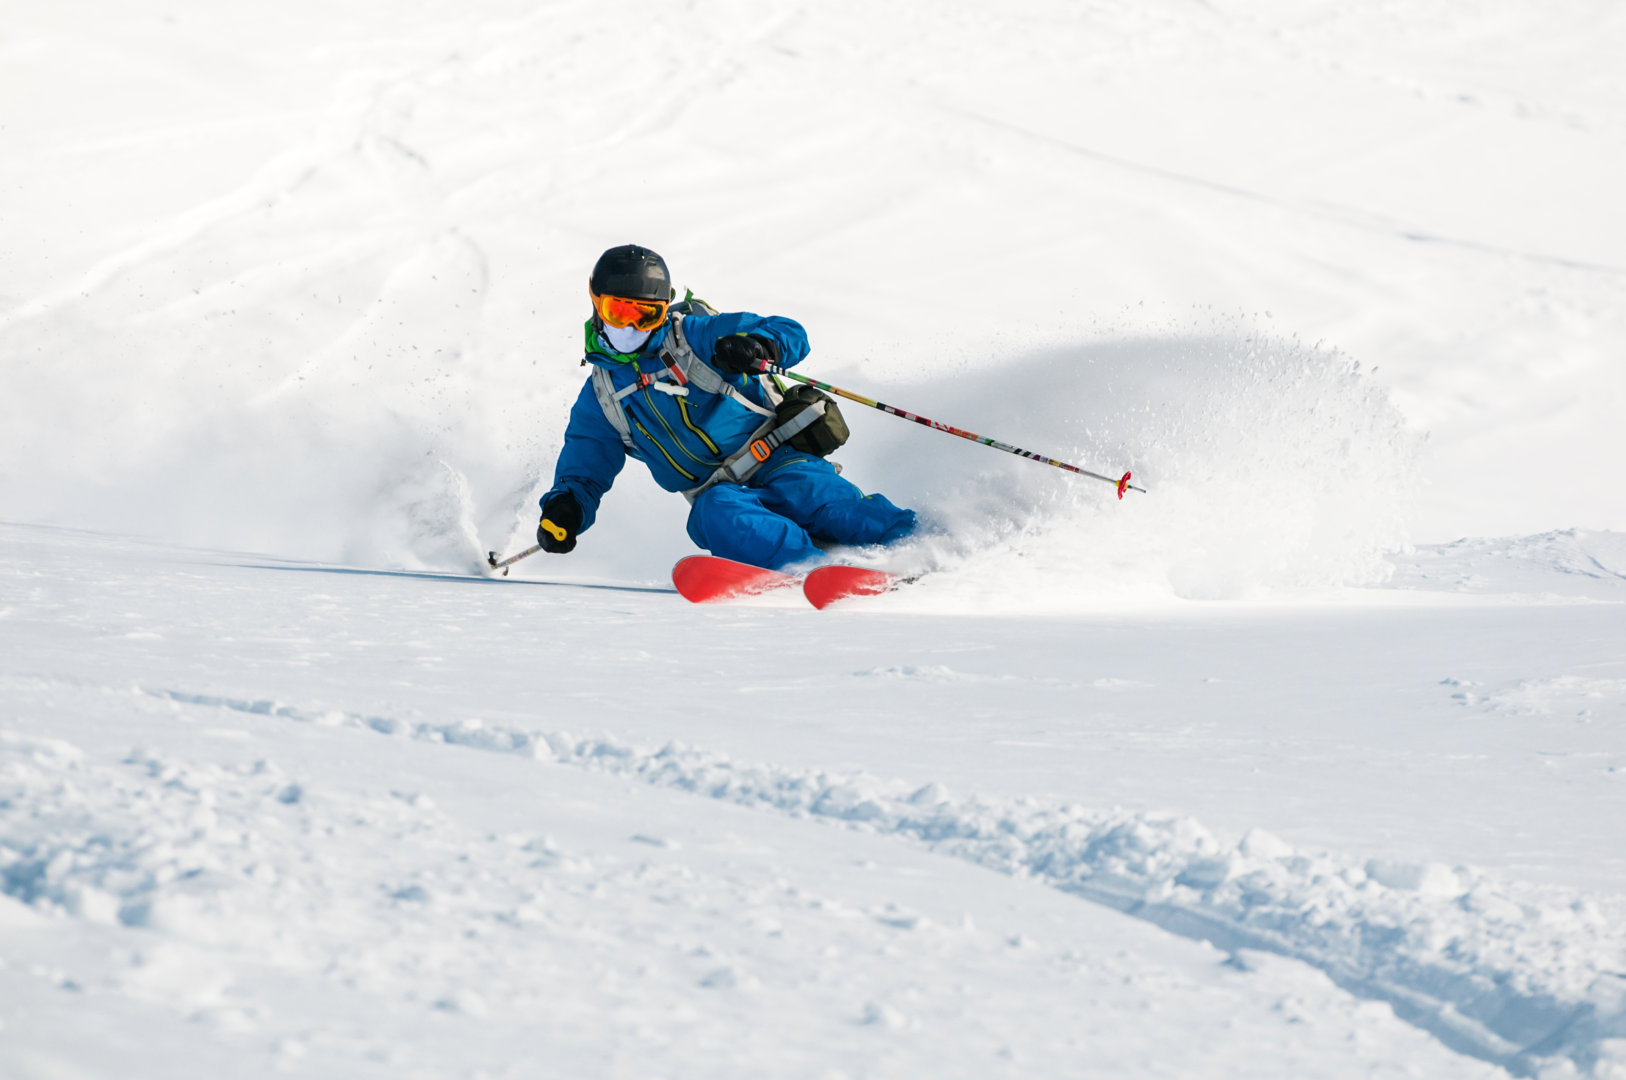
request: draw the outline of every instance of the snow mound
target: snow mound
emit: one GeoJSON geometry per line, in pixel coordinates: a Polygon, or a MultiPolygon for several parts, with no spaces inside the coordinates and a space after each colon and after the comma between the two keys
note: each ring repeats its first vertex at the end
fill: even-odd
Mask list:
{"type": "Polygon", "coordinates": [[[1396,588],[1467,593],[1605,599],[1626,599],[1626,533],[1570,529],[1523,537],[1462,539],[1450,544],[1423,546],[1391,557],[1397,570],[1391,584],[1396,588]]]}
{"type": "Polygon", "coordinates": [[[994,438],[1115,478],[1127,469],[1149,492],[1117,499],[1112,485],[903,425],[887,434],[867,431],[855,454],[854,479],[916,502],[936,531],[898,557],[954,571],[952,584],[930,579],[918,592],[948,605],[974,600],[976,608],[1074,609],[1114,597],[1234,598],[1298,593],[1382,581],[1392,570],[1383,555],[1402,545],[1418,443],[1380,387],[1348,356],[1268,332],[1245,320],[1216,318],[1207,327],[1161,336],[1116,336],[922,384],[883,388],[880,396],[994,438]]]}

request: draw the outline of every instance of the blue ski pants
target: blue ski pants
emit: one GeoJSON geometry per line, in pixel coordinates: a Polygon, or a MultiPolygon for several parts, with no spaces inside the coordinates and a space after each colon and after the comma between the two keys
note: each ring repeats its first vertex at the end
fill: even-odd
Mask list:
{"type": "Polygon", "coordinates": [[[719,483],[695,498],[686,527],[693,542],[715,555],[758,566],[775,569],[820,559],[823,554],[814,541],[858,545],[887,543],[911,534],[915,526],[916,512],[897,507],[882,495],[866,495],[855,485],[841,477],[827,460],[798,453],[782,460],[771,460],[745,484],[719,483]]]}

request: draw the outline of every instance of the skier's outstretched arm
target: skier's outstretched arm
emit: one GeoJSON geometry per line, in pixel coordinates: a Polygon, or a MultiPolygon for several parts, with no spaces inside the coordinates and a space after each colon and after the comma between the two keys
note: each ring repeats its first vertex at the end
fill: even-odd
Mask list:
{"type": "Polygon", "coordinates": [[[627,454],[619,434],[605,416],[589,379],[571,410],[563,446],[557,461],[553,485],[540,501],[544,519],[567,534],[562,537],[544,525],[539,528],[538,538],[546,550],[563,553],[574,548],[577,535],[591,527],[602,499],[625,464],[627,454]]]}

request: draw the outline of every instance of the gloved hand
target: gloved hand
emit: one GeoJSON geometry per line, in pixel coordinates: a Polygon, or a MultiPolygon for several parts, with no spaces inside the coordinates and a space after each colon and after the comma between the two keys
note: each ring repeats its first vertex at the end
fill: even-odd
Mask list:
{"type": "Polygon", "coordinates": [[[740,333],[721,337],[715,344],[712,365],[721,372],[733,374],[759,374],[768,365],[777,365],[779,360],[779,349],[771,339],[761,335],[740,333]]]}
{"type": "Polygon", "coordinates": [[[564,491],[548,497],[542,504],[542,519],[538,527],[537,538],[544,551],[551,553],[568,553],[574,549],[582,521],[582,510],[575,496],[570,491],[564,491]]]}

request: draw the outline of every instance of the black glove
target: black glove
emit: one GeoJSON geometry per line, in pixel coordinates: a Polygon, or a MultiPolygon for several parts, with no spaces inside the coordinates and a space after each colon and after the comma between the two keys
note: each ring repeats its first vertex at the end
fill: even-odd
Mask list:
{"type": "Polygon", "coordinates": [[[756,374],[761,372],[769,365],[778,365],[779,351],[777,345],[770,339],[761,335],[740,333],[722,337],[715,344],[712,364],[720,371],[732,374],[756,374]]]}
{"type": "Polygon", "coordinates": [[[551,553],[568,553],[574,549],[582,521],[582,510],[575,496],[569,490],[548,496],[542,504],[542,519],[538,527],[537,538],[544,551],[551,553]]]}

